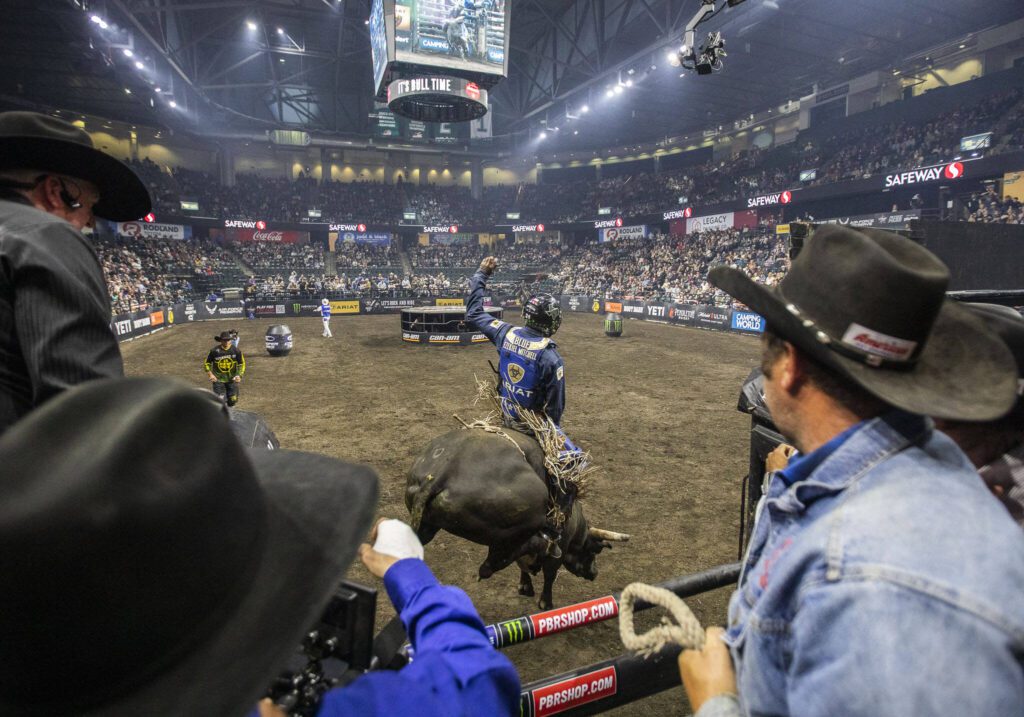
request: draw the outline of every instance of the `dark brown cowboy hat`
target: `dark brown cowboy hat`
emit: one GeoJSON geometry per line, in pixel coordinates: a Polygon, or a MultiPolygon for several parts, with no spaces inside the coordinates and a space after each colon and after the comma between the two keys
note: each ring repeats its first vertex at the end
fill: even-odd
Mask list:
{"type": "Polygon", "coordinates": [[[234,337],[230,331],[222,331],[220,334],[213,337],[215,341],[220,342],[233,341],[234,337]]]}
{"type": "Polygon", "coordinates": [[[800,348],[813,359],[847,377],[883,401],[904,410],[940,418],[977,421],[995,419],[1008,412],[1014,401],[1016,383],[1013,359],[1005,345],[966,309],[944,296],[950,272],[938,258],[919,245],[892,232],[827,225],[816,230],[777,289],[757,284],[736,268],[720,266],[710,272],[709,281],[766,318],[769,330],[800,348]]]}
{"type": "Polygon", "coordinates": [[[100,200],[92,210],[96,216],[115,221],[127,221],[139,219],[151,211],[151,200],[145,185],[128,166],[94,147],[91,137],[86,131],[58,118],[33,112],[12,111],[0,114],[0,170],[30,169],[78,178],[94,183],[100,190],[100,200]]]}
{"type": "Polygon", "coordinates": [[[242,448],[219,408],[190,387],[160,378],[95,380],[69,390],[21,420],[0,437],[0,573],[4,578],[0,604],[0,714],[100,717],[131,715],[234,716],[247,713],[314,624],[371,525],[378,485],[372,470],[309,453],[242,448]]]}

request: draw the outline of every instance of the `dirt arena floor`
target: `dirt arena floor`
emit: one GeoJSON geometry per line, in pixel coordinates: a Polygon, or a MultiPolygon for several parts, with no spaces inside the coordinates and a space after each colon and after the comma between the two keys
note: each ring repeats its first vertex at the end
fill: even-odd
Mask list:
{"type": "MultiPolygon", "coordinates": [[[[631,581],[655,582],[736,560],[741,479],[746,472],[749,419],[735,410],[740,384],[757,361],[759,350],[756,338],[628,320],[622,339],[605,338],[601,317],[569,314],[556,338],[566,363],[567,403],[565,430],[603,466],[584,505],[591,525],[632,534],[632,540],[598,556],[599,576],[592,584],[562,571],[553,589],[556,607],[618,591],[631,581]]],[[[239,406],[263,414],[285,448],[313,451],[372,466],[381,477],[381,515],[407,518],[403,497],[406,471],[428,440],[457,426],[451,414],[473,418],[474,376],[489,376],[488,360],[497,356],[490,344],[463,348],[410,345],[401,342],[398,316],[337,317],[332,323],[335,339],[321,339],[319,318],[288,319],[296,344],[288,358],[269,358],[262,345],[270,320],[185,324],[121,346],[129,375],[170,375],[200,386],[209,385],[201,365],[216,333],[231,326],[240,330],[248,365],[239,406]]],[[[514,566],[481,583],[476,576],[487,549],[442,532],[426,548],[426,559],[441,581],[465,588],[487,623],[537,611],[534,599],[517,596],[518,571],[514,566]]],[[[509,649],[524,683],[623,653],[615,620],[509,649]]],[[[613,712],[618,715],[687,714],[689,710],[680,687],[613,712]]],[[[703,624],[724,624],[729,590],[723,589],[687,600],[703,624]]],[[[382,590],[377,629],[394,614],[382,590]]],[[[360,564],[348,572],[351,579],[379,585],[360,564]]]]}

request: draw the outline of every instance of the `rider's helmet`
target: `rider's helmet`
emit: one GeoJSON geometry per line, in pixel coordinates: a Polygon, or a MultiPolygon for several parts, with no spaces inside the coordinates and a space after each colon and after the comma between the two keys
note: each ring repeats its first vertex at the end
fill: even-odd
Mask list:
{"type": "Polygon", "coordinates": [[[550,338],[559,328],[562,320],[559,303],[552,295],[542,294],[531,297],[523,307],[523,315],[527,326],[550,338]]]}

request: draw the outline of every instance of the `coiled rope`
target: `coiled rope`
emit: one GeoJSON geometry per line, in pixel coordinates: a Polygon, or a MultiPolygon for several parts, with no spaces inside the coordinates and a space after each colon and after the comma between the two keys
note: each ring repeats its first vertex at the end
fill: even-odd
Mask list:
{"type": "Polygon", "coordinates": [[[684,648],[699,649],[705,644],[705,633],[700,623],[683,600],[669,590],[641,583],[631,583],[622,591],[619,601],[619,621],[620,637],[626,649],[647,657],[659,651],[668,644],[676,644],[684,648]],[[637,635],[634,628],[634,605],[639,600],[668,609],[675,620],[675,624],[666,616],[662,618],[662,623],[641,635],[637,635]]]}

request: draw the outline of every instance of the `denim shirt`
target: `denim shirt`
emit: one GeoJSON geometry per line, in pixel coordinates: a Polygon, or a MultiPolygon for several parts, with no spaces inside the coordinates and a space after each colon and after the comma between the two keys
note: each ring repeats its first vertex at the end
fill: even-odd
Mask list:
{"type": "MultiPolygon", "coordinates": [[[[773,475],[761,505],[738,588],[731,599],[726,639],[732,651],[742,712],[752,715],[961,715],[1001,717],[1024,714],[1024,534],[989,492],[958,447],[922,417],[895,411],[865,422],[824,447],[824,460],[814,452],[773,475]]],[[[729,707],[720,700],[706,707],[729,707]]],[[[716,710],[716,714],[736,713],[734,709],[716,710]]]]}

